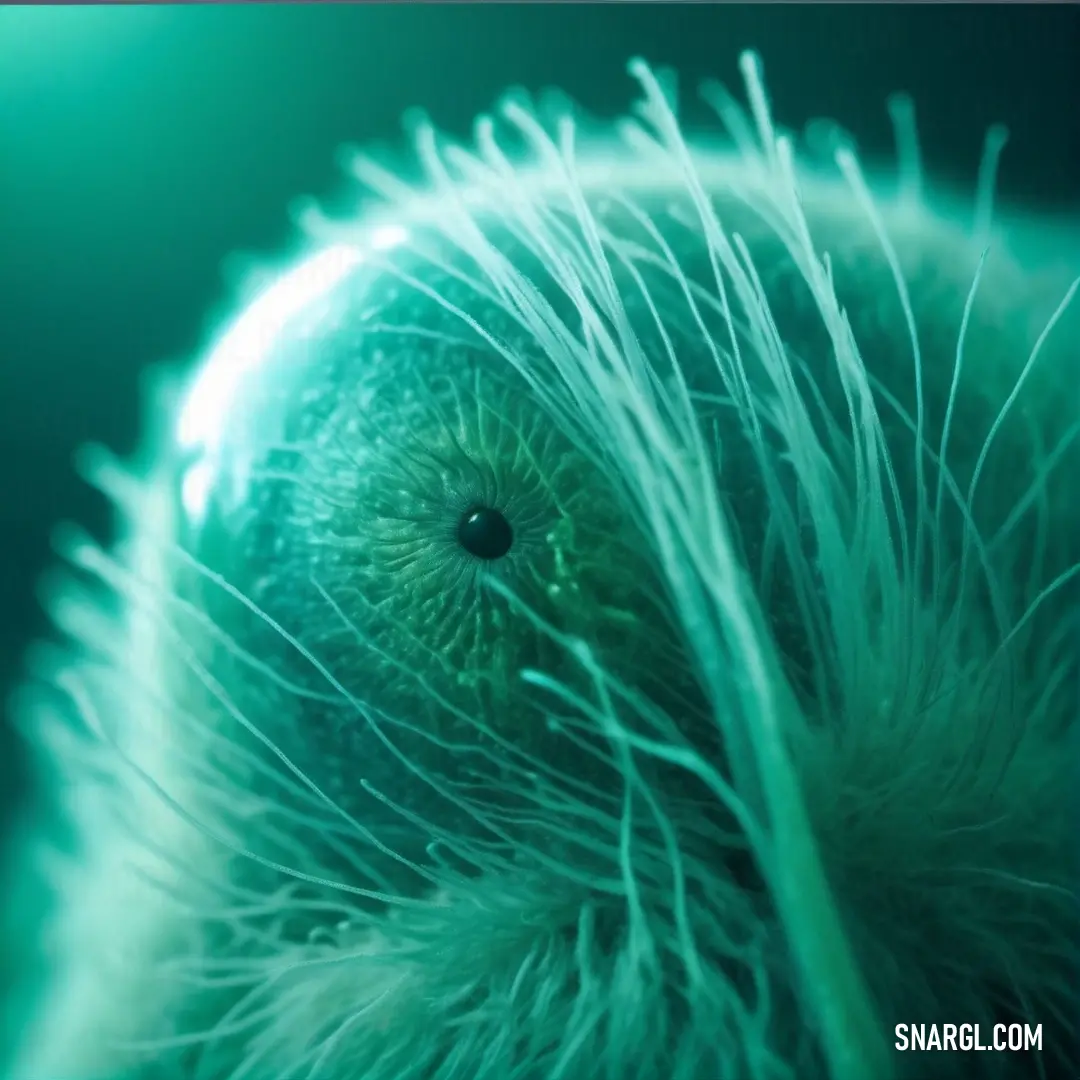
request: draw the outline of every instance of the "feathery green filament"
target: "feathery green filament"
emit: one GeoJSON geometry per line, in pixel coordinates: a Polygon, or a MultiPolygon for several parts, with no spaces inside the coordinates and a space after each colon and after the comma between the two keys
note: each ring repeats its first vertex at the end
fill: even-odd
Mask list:
{"type": "MultiPolygon", "coordinates": [[[[152,918],[107,932],[140,958],[121,975],[125,1004],[54,1006],[28,1058],[66,1076],[145,1074],[164,1062],[196,1080],[592,1080],[917,1076],[926,1059],[891,1052],[896,1022],[1043,1022],[1048,1060],[1068,1061],[1078,935],[1068,765],[1077,659],[1067,628],[1078,554],[1068,537],[1078,517],[1063,475],[1079,428],[1059,392],[1075,356],[1074,283],[1049,296],[1003,245],[985,250],[999,132],[987,144],[976,239],[926,205],[910,103],[894,102],[905,172],[897,198],[878,192],[841,138],[830,163],[811,165],[774,126],[756,57],[745,56],[749,117],[715,86],[707,90],[735,140],[727,151],[686,143],[665,81],[635,62],[644,97],[618,148],[579,149],[568,116],[548,129],[518,100],[478,123],[476,150],[445,144],[426,123],[415,134],[428,184],[419,190],[362,156],[352,171],[387,203],[355,232],[313,219],[310,232],[353,246],[316,319],[282,327],[201,463],[213,481],[199,518],[176,505],[177,467],[167,458],[143,486],[100,464],[94,472],[133,519],[132,548],[112,558],[80,543],[69,554],[126,601],[116,654],[57,675],[90,735],[58,759],[58,777],[121,809],[133,825],[88,839],[85,866],[99,898],[123,887],[152,918]],[[529,145],[529,164],[508,161],[499,143],[504,123],[529,145]],[[120,852],[147,872],[103,884],[120,852]],[[68,1050],[48,1049],[63,1018],[68,1050]]],[[[993,1053],[965,1060],[981,1078],[1028,1075],[1029,1061],[993,1053]]],[[[79,961],[99,979],[109,960],[89,947],[79,961]]],[[[95,633],[69,609],[57,615],[88,643],[95,633]]]]}

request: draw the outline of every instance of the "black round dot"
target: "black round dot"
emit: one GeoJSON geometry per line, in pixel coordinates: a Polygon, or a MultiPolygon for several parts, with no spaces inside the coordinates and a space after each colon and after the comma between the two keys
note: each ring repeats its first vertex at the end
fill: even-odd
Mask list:
{"type": "Polygon", "coordinates": [[[458,539],[464,549],[475,557],[486,560],[494,560],[505,556],[509,551],[513,542],[513,532],[509,522],[500,511],[487,507],[473,507],[463,514],[458,527],[458,539]]]}

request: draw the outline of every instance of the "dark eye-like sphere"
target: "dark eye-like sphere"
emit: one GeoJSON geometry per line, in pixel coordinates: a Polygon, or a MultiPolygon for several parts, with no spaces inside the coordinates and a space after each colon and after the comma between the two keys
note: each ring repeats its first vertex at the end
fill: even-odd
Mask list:
{"type": "Polygon", "coordinates": [[[513,542],[513,531],[510,524],[502,513],[490,507],[472,507],[463,514],[457,532],[459,542],[466,551],[478,558],[486,560],[493,560],[501,558],[509,552],[513,542]]]}

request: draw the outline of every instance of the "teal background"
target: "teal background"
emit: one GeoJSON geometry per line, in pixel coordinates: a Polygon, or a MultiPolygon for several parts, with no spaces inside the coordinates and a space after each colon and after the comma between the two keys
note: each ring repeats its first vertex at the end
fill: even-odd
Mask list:
{"type": "MultiPolygon", "coordinates": [[[[70,467],[74,447],[93,437],[125,453],[135,447],[139,376],[150,363],[192,355],[228,299],[224,259],[235,251],[273,254],[295,243],[286,208],[298,193],[334,196],[344,190],[334,153],[342,141],[397,140],[402,110],[422,104],[443,128],[462,135],[508,84],[559,85],[601,117],[623,111],[635,92],[624,67],[632,53],[681,68],[685,89],[709,74],[737,86],[736,56],[745,45],[761,50],[777,115],[791,125],[819,115],[837,115],[871,155],[889,153],[892,139],[883,100],[893,89],[908,89],[916,96],[926,162],[958,183],[973,184],[984,128],[999,119],[1013,130],[1000,178],[1003,197],[1053,210],[1080,210],[1080,83],[1073,69],[1080,45],[1079,9],[1069,6],[576,6],[234,6],[0,9],[0,601],[0,696],[18,680],[25,642],[47,631],[34,586],[49,561],[49,532],[59,519],[74,518],[107,536],[106,509],[70,467]]],[[[5,729],[0,748],[0,816],[24,787],[25,760],[5,729]]],[[[689,123],[705,115],[690,105],[689,123]]]]}

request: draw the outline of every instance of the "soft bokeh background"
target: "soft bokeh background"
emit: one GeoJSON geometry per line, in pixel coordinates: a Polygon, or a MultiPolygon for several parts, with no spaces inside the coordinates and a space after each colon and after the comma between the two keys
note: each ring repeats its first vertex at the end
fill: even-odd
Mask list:
{"type": "MultiPolygon", "coordinates": [[[[285,206],[299,193],[340,194],[335,150],[342,141],[395,140],[402,110],[422,104],[444,128],[462,135],[507,85],[560,86],[601,117],[623,111],[635,91],[624,68],[630,54],[679,67],[687,93],[705,75],[737,86],[736,54],[750,44],[762,52],[777,115],[791,125],[816,116],[838,116],[872,156],[892,148],[884,97],[902,87],[915,95],[927,164],[958,183],[973,184],[984,129],[1002,120],[1013,130],[1000,177],[1004,197],[1053,210],[1080,209],[1080,82],[1073,68],[1080,51],[1080,9],[1074,6],[571,6],[401,6],[0,8],[0,640],[0,699],[18,679],[25,642],[47,631],[34,588],[50,557],[49,532],[59,519],[74,518],[107,536],[106,507],[74,476],[73,448],[91,437],[126,453],[136,444],[139,375],[150,363],[191,356],[227,310],[226,257],[234,251],[276,253],[296,244],[285,206]]],[[[25,761],[6,728],[0,728],[0,836],[24,783],[25,761]]]]}

